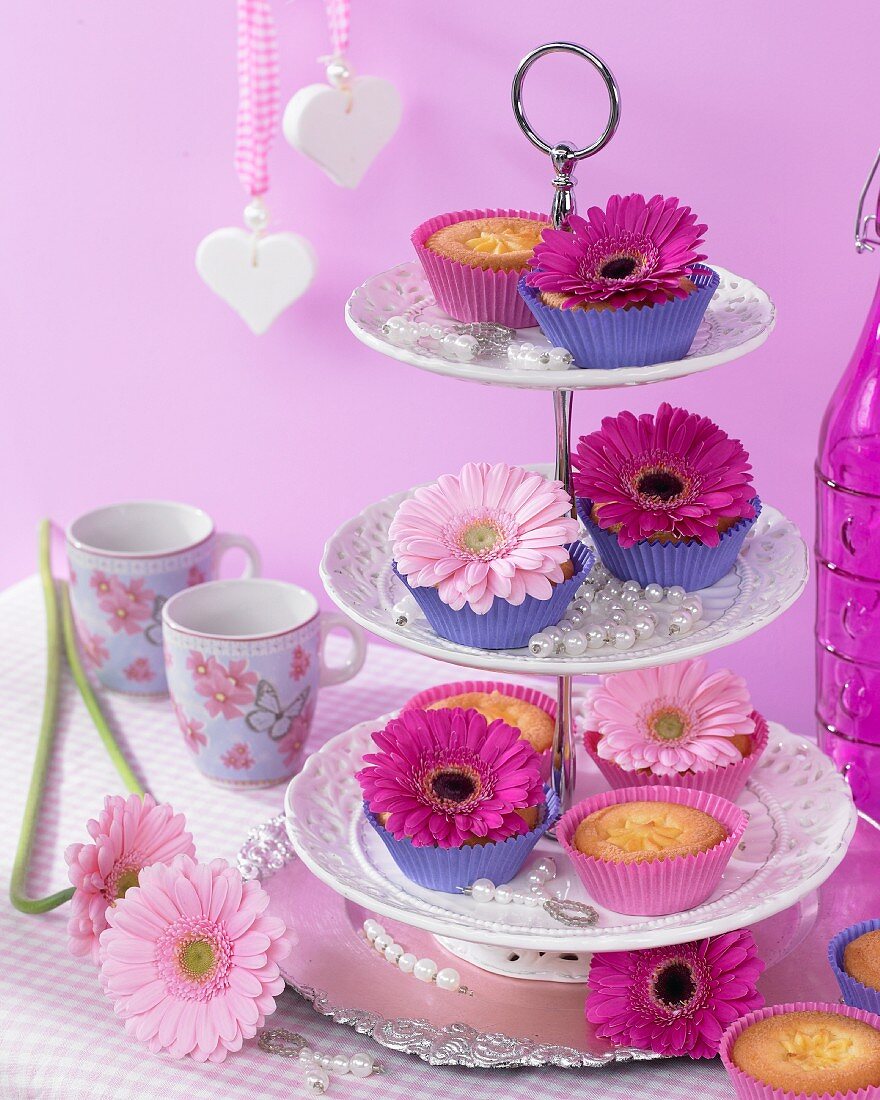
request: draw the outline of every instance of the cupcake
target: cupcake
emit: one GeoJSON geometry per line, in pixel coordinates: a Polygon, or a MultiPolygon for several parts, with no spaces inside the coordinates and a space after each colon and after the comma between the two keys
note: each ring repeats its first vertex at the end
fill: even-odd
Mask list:
{"type": "Polygon", "coordinates": [[[558,798],[542,784],[538,755],[526,739],[500,720],[490,723],[475,710],[445,709],[430,711],[405,710],[372,738],[380,751],[364,756],[366,767],[356,774],[364,793],[365,815],[403,874],[422,887],[455,893],[482,877],[501,885],[515,876],[533,847],[558,817],[558,798]]]}
{"type": "Polygon", "coordinates": [[[436,633],[454,642],[489,649],[525,647],[533,634],[559,621],[593,564],[593,555],[585,544],[575,541],[579,524],[570,515],[570,499],[561,483],[517,467],[469,463],[456,476],[445,475],[435,483],[419,488],[400,505],[389,529],[395,572],[412,594],[436,633]]]}
{"type": "Polygon", "coordinates": [[[714,891],[747,825],[747,815],[728,800],[712,794],[675,787],[629,787],[596,796],[577,804],[562,817],[556,833],[592,899],[614,912],[636,915],[660,915],[683,912],[704,903],[714,891]]]}
{"type": "Polygon", "coordinates": [[[461,322],[494,322],[514,329],[532,327],[537,323],[518,293],[517,284],[532,257],[542,231],[551,225],[546,217],[533,212],[518,210],[486,209],[460,211],[437,216],[418,226],[412,235],[412,241],[438,305],[452,317],[461,322]]]}
{"type": "Polygon", "coordinates": [[[747,534],[760,512],[760,501],[754,494],[749,456],[739,441],[730,438],[709,419],[663,402],[655,415],[623,412],[614,418],[604,418],[600,430],[580,438],[572,463],[578,512],[605,567],[619,579],[681,587],[690,592],[711,586],[732,569],[747,534]]]}
{"type": "Polygon", "coordinates": [[[741,1100],[812,1100],[819,1097],[837,1100],[876,1100],[880,1095],[880,1017],[851,1007],[817,1002],[798,1002],[759,1009],[735,1021],[725,1032],[720,1045],[721,1059],[741,1100]]]}
{"type": "Polygon", "coordinates": [[[698,659],[660,667],[630,671],[604,677],[589,698],[589,727],[584,736],[584,746],[603,776],[614,789],[631,786],[676,786],[713,793],[733,801],[738,796],[766,747],[769,734],[766,720],[753,709],[745,679],[725,669],[709,674],[706,661],[698,659]]]}
{"type": "Polygon", "coordinates": [[[520,280],[519,291],[551,345],[567,348],[578,367],[606,369],[678,360],[686,356],[720,278],[717,273],[697,262],[706,258],[697,251],[707,227],[696,223],[696,216],[674,198],[612,195],[605,211],[593,206],[585,218],[572,214],[566,230],[546,229],[535,250],[531,268],[520,280]]]}
{"type": "Polygon", "coordinates": [[[835,936],[829,945],[829,960],[845,1002],[851,1006],[880,1014],[880,920],[874,919],[852,925],[835,936]]]}

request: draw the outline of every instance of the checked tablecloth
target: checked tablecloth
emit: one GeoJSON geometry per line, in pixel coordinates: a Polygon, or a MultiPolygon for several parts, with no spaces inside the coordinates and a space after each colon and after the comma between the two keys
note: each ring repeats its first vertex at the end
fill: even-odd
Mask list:
{"type": "MultiPolygon", "coordinates": [[[[66,946],[66,906],[42,916],[25,916],[11,909],[8,884],[40,719],[45,667],[45,628],[40,586],[34,577],[0,594],[0,837],[0,1099],[114,1100],[160,1097],[164,1100],[233,1100],[240,1097],[283,1098],[306,1096],[298,1066],[260,1051],[253,1039],[219,1066],[155,1056],[128,1036],[99,988],[95,969],[88,960],[69,956],[66,946]]],[[[594,1070],[473,1070],[431,1067],[416,1058],[387,1051],[346,1027],[328,1022],[291,990],[285,990],[267,1026],[298,1030],[321,1052],[350,1054],[367,1048],[387,1065],[387,1074],[365,1080],[333,1078],[329,1096],[395,1100],[441,1097],[445,1100],[567,1100],[572,1097],[618,1100],[677,1100],[699,1095],[702,1100],[729,1100],[734,1094],[720,1063],[680,1060],[594,1070]]],[[[249,829],[281,811],[284,787],[240,793],[223,790],[203,779],[191,762],[166,699],[136,699],[103,692],[100,701],[148,790],[186,815],[200,858],[234,858],[249,829]]],[[[96,815],[106,794],[124,792],[65,667],[60,700],[58,737],[29,886],[31,895],[42,895],[67,885],[63,851],[70,842],[87,840],[84,821],[96,815]]],[[[352,682],[322,691],[310,743],[313,750],[338,731],[397,707],[416,690],[457,677],[454,668],[402,651],[372,644],[364,670],[352,682]]]]}

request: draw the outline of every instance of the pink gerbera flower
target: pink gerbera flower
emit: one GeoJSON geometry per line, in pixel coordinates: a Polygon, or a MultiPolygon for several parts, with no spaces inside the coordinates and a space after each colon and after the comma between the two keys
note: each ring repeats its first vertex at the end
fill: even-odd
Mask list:
{"type": "Polygon", "coordinates": [[[752,705],[745,679],[725,669],[709,674],[706,661],[700,659],[606,676],[590,698],[593,726],[600,735],[596,753],[627,770],[650,769],[655,775],[672,776],[688,771],[701,772],[738,762],[743,756],[732,739],[739,735],[752,735],[755,730],[752,705]]]}
{"type": "Polygon", "coordinates": [[[634,951],[592,954],[585,1016],[595,1027],[597,1035],[616,1045],[654,1051],[665,1056],[715,1057],[723,1033],[731,1022],[764,1004],[764,998],[756,989],[756,982],[764,968],[749,930],[741,930],[686,944],[634,951]]]}
{"type": "Polygon", "coordinates": [[[527,824],[515,810],[544,803],[538,753],[519,733],[499,719],[489,724],[478,711],[457,709],[421,710],[406,710],[372,738],[381,751],[363,756],[368,766],[356,774],[371,812],[390,814],[384,826],[397,839],[410,838],[414,846],[460,847],[467,838],[486,837],[494,842],[529,831],[527,824]]]}
{"type": "Polygon", "coordinates": [[[130,888],[138,883],[141,870],[153,863],[170,861],[179,854],[195,855],[192,835],[185,829],[185,818],[166,804],[157,804],[151,795],[140,796],[133,794],[126,799],[120,796],[105,797],[103,811],[86,825],[93,842],[89,844],[72,844],[65,852],[70,880],[75,888],[68,927],[70,952],[77,956],[90,954],[94,962],[98,963],[98,937],[108,925],[107,913],[130,888]]]}
{"type": "Polygon", "coordinates": [[[476,614],[488,613],[496,596],[519,606],[528,595],[544,601],[552,595],[552,584],[563,581],[561,566],[570,556],[564,545],[576,539],[579,526],[570,516],[571,502],[561,483],[507,464],[468,463],[457,476],[445,475],[435,483],[418,489],[400,505],[389,530],[396,565],[412,587],[436,586],[441,600],[457,611],[467,603],[476,614]]]}
{"type": "Polygon", "coordinates": [[[143,623],[151,618],[151,609],[149,603],[140,598],[140,590],[135,590],[134,595],[115,577],[110,577],[108,584],[108,591],[99,599],[99,606],[108,616],[108,623],[114,633],[123,631],[127,634],[135,634],[141,632],[143,623]]]}
{"type": "Polygon", "coordinates": [[[245,673],[246,661],[232,661],[228,670],[216,661],[209,667],[207,674],[195,681],[196,692],[206,697],[205,707],[212,718],[221,715],[227,719],[239,717],[244,713],[241,707],[250,704],[255,698],[253,686],[257,681],[256,673],[245,673]]]}
{"type": "Polygon", "coordinates": [[[192,752],[197,754],[203,746],[207,744],[207,738],[204,733],[205,723],[193,718],[188,717],[181,706],[177,702],[173,702],[174,711],[186,745],[192,752]]]}
{"type": "Polygon", "coordinates": [[[626,196],[613,195],[604,211],[597,207],[589,208],[586,219],[574,214],[569,219],[569,230],[545,229],[534,251],[533,268],[526,276],[526,282],[541,291],[565,294],[564,308],[593,303],[604,303],[615,308],[633,305],[650,305],[688,296],[681,284],[682,278],[696,262],[707,257],[697,251],[707,227],[697,222],[689,207],[679,206],[677,197],[665,199],[658,194],[647,201],[640,193],[626,196]]]}
{"type": "Polygon", "coordinates": [[[170,866],[156,865],[144,870],[139,884],[109,916],[110,927],[101,937],[102,985],[129,1033],[148,1043],[151,1052],[167,1051],[172,1057],[192,1056],[197,1061],[222,1062],[229,1051],[237,1051],[275,1009],[275,998],[285,986],[278,964],[290,951],[283,922],[264,913],[270,898],[256,881],[243,881],[240,873],[220,859],[202,865],[183,855],[170,866]]]}
{"type": "Polygon", "coordinates": [[[749,457],[740,442],[729,437],[708,418],[662,403],[655,415],[623,412],[615,418],[603,418],[601,429],[581,438],[571,462],[575,468],[573,482],[577,495],[591,501],[596,508],[594,518],[602,529],[615,528],[620,546],[629,547],[639,540],[667,532],[681,538],[697,538],[710,547],[720,542],[719,523],[755,517],[749,457]]]}

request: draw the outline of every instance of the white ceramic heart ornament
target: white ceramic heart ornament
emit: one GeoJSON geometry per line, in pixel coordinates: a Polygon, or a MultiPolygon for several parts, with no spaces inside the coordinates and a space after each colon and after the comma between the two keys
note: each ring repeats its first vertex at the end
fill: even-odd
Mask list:
{"type": "Polygon", "coordinates": [[[283,118],[283,130],[286,140],[297,150],[316,162],[336,184],[349,188],[357,187],[372,162],[394,135],[402,116],[402,101],[397,89],[387,80],[373,76],[351,77],[347,75],[335,86],[324,84],[310,85],[296,92],[287,105],[283,118]]]}
{"type": "Polygon", "coordinates": [[[230,227],[217,230],[205,237],[198,246],[195,259],[197,271],[207,286],[236,311],[256,335],[264,333],[284,310],[303,294],[313,280],[316,268],[316,259],[310,243],[300,235],[290,232],[263,235],[259,222],[266,223],[265,208],[256,199],[245,212],[251,231],[230,227]]]}

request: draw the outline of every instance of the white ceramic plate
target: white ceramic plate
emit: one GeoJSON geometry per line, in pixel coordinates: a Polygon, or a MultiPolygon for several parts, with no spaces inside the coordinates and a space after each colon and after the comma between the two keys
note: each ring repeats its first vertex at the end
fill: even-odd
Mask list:
{"type": "MultiPolygon", "coordinates": [[[[740,357],[759,347],[767,338],[775,325],[775,307],[766,293],[749,280],[712,264],[722,277],[689,352],[684,359],[647,366],[601,370],[573,368],[565,371],[535,371],[509,368],[506,355],[481,356],[469,363],[454,362],[419,344],[403,347],[391,343],[381,328],[392,315],[439,325],[452,333],[459,324],[438,308],[419,262],[411,261],[369,278],[349,299],[345,312],[346,322],[355,336],[370,347],[390,357],[434,373],[482,383],[543,390],[576,389],[600,389],[656,382],[700,372],[740,357]]],[[[541,346],[551,346],[537,327],[517,331],[515,339],[541,346]]]]}
{"type": "MultiPolygon", "coordinates": [[[[424,890],[401,874],[363,814],[361,790],[354,776],[371,745],[370,734],[385,725],[391,714],[357,725],[334,738],[308,759],[302,772],[290,782],[285,802],[287,830],[295,849],[314,874],[345,897],[377,913],[443,936],[484,944],[547,951],[627,950],[687,941],[754,924],[793,905],[824,882],[844,856],[856,825],[856,812],[845,781],[815,745],[771,723],[769,745],[738,802],[750,813],[750,823],[717,891],[706,903],[688,912],[660,917],[623,916],[600,908],[600,923],[592,928],[564,927],[541,908],[475,902],[469,897],[424,890]]],[[[560,870],[553,884],[564,897],[593,904],[556,843],[544,837],[520,874],[540,853],[553,854],[560,870]]],[[[582,752],[576,796],[578,800],[605,788],[604,782],[582,752]]]]}

